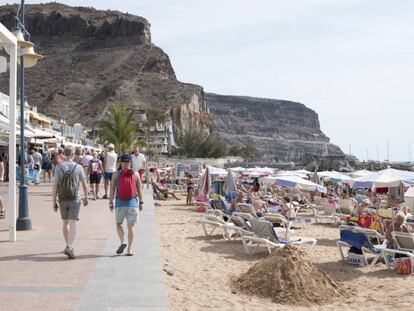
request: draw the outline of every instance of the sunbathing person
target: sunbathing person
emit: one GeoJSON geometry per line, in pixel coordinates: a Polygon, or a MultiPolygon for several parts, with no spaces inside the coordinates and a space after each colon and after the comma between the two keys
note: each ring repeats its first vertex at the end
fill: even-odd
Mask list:
{"type": "Polygon", "coordinates": [[[268,206],[267,202],[266,202],[259,197],[258,192],[260,189],[260,185],[256,184],[256,185],[250,188],[248,192],[248,199],[247,203],[249,203],[253,205],[253,207],[258,215],[260,215],[263,213],[267,212],[267,208],[268,206]]]}
{"type": "Polygon", "coordinates": [[[239,203],[243,203],[243,194],[240,192],[239,192],[237,197],[233,199],[232,203],[231,201],[230,209],[233,213],[234,212],[238,211],[238,205],[239,203]]]}
{"type": "Polygon", "coordinates": [[[284,200],[282,208],[282,215],[289,219],[293,219],[296,218],[296,212],[294,206],[291,202],[289,197],[285,196],[287,197],[284,197],[284,200]]]}
{"type": "Polygon", "coordinates": [[[389,222],[386,226],[385,234],[385,238],[387,242],[387,248],[395,248],[394,242],[391,234],[393,231],[402,232],[410,232],[409,228],[408,227],[404,222],[405,221],[405,217],[403,213],[398,213],[396,216],[394,221],[389,222]]]}
{"type": "Polygon", "coordinates": [[[352,214],[356,216],[361,216],[363,214],[368,212],[369,205],[369,201],[370,200],[366,199],[361,203],[356,205],[357,206],[353,209],[352,214]]]}
{"type": "Polygon", "coordinates": [[[162,186],[163,185],[158,184],[155,182],[153,182],[152,185],[154,192],[155,193],[157,198],[160,199],[168,199],[168,195],[170,195],[177,200],[181,200],[175,195],[175,193],[167,188],[162,186]],[[160,194],[162,195],[159,195],[160,194]]]}

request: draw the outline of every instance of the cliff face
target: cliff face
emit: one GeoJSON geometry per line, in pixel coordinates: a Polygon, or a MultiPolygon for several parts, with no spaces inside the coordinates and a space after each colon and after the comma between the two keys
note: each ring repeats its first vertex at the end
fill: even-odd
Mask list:
{"type": "MultiPolygon", "coordinates": [[[[168,56],[159,48],[151,44],[150,24],[145,18],[113,11],[99,11],[92,8],[72,7],[52,3],[26,6],[26,23],[37,52],[46,57],[33,68],[27,69],[26,80],[26,96],[30,105],[37,106],[40,112],[59,118],[63,115],[69,123],[80,122],[91,125],[103,116],[109,104],[127,104],[134,110],[150,108],[164,112],[173,111],[172,116],[181,119],[174,122],[175,130],[179,131],[193,126],[208,128],[196,115],[206,113],[202,87],[194,85],[182,83],[177,80],[168,56]]],[[[14,29],[17,6],[0,6],[0,22],[10,29],[14,29]]],[[[0,79],[0,87],[4,90],[7,86],[7,77],[3,75],[0,79]]]]}
{"type": "Polygon", "coordinates": [[[240,144],[251,144],[256,148],[260,156],[264,158],[273,159],[276,155],[280,160],[289,161],[302,161],[306,155],[312,154],[317,155],[341,155],[342,151],[335,145],[329,143],[329,138],[321,131],[317,113],[302,104],[288,101],[237,96],[226,96],[208,93],[205,97],[211,112],[214,116],[214,124],[213,131],[231,143],[240,144]]]}
{"type": "MultiPolygon", "coordinates": [[[[72,7],[56,3],[35,5],[26,5],[26,23],[37,52],[44,55],[45,59],[26,71],[26,96],[30,105],[37,106],[39,111],[59,119],[62,115],[68,123],[80,122],[90,126],[103,117],[108,106],[114,104],[125,104],[137,112],[150,108],[169,114],[173,121],[173,127],[176,134],[183,130],[198,129],[211,130],[234,144],[253,144],[258,150],[260,156],[273,159],[276,154],[282,160],[296,161],[306,154],[324,154],[328,155],[341,153],[338,147],[329,144],[329,140],[320,130],[317,114],[301,104],[283,101],[211,94],[205,95],[202,87],[178,81],[167,54],[151,43],[150,23],[141,17],[114,11],[99,11],[92,8],[72,7]]],[[[16,5],[0,6],[0,21],[11,31],[15,26],[16,5]]],[[[0,75],[0,91],[8,89],[8,75],[0,75]]]]}

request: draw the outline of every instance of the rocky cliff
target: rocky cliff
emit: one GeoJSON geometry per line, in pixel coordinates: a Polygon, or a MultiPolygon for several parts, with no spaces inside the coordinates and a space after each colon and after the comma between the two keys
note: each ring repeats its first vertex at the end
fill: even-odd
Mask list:
{"type": "MultiPolygon", "coordinates": [[[[38,106],[39,111],[59,119],[62,115],[69,123],[80,122],[91,125],[102,117],[109,104],[126,104],[135,110],[150,108],[171,113],[176,131],[188,129],[193,126],[205,128],[209,128],[211,119],[208,114],[204,100],[203,90],[200,86],[178,82],[168,56],[158,47],[151,44],[150,23],[145,18],[113,11],[100,11],[92,8],[72,7],[56,3],[26,6],[26,25],[31,34],[31,39],[36,45],[36,52],[45,56],[44,60],[40,62],[34,67],[27,70],[26,79],[26,96],[31,106],[38,106]]],[[[10,29],[14,29],[17,5],[0,6],[0,22],[10,29]]],[[[0,79],[0,88],[5,90],[8,82],[5,74],[0,79]]]]}
{"type": "MultiPolygon", "coordinates": [[[[253,144],[259,152],[260,156],[272,158],[276,155],[282,160],[296,161],[306,154],[334,154],[341,153],[338,147],[329,144],[329,140],[320,130],[317,114],[301,104],[284,101],[271,100],[233,96],[205,95],[201,86],[181,82],[177,80],[168,55],[151,42],[150,24],[145,18],[114,11],[100,11],[92,8],[72,7],[56,3],[35,5],[26,5],[26,23],[37,52],[44,55],[45,59],[26,71],[26,96],[30,105],[37,106],[39,111],[59,119],[63,116],[69,123],[81,122],[90,126],[103,117],[108,106],[114,104],[125,104],[135,111],[153,109],[169,114],[172,118],[175,133],[185,130],[196,128],[211,130],[232,143],[241,144],[253,144]]],[[[0,6],[0,22],[10,29],[14,28],[17,5],[0,6]]],[[[7,91],[7,75],[0,75],[0,91],[7,91]]]]}
{"type": "Polygon", "coordinates": [[[255,147],[261,157],[273,160],[276,155],[278,159],[286,161],[302,161],[306,155],[312,154],[321,155],[341,155],[342,151],[335,145],[329,143],[329,138],[321,131],[317,113],[302,104],[290,101],[237,96],[226,96],[207,93],[205,97],[211,112],[214,116],[214,124],[213,131],[231,143],[240,144],[250,144],[255,147]]]}

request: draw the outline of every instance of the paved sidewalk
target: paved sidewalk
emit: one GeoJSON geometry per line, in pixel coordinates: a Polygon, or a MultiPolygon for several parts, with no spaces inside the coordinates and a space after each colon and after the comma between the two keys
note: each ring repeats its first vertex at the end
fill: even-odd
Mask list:
{"type": "MultiPolygon", "coordinates": [[[[155,228],[154,207],[151,190],[144,189],[145,195],[145,203],[140,222],[136,227],[135,256],[116,256],[115,251],[119,245],[115,230],[114,215],[109,212],[107,200],[90,201],[90,206],[81,210],[75,247],[77,258],[69,261],[62,253],[64,243],[61,231],[60,214],[52,212],[51,193],[51,185],[40,185],[29,189],[29,206],[33,227],[32,231],[18,232],[16,243],[7,242],[8,234],[8,219],[0,220],[0,306],[7,306],[7,310],[169,310],[168,301],[161,264],[158,235],[155,228]]],[[[4,193],[7,188],[4,184],[0,188],[0,193],[4,193]]]]}

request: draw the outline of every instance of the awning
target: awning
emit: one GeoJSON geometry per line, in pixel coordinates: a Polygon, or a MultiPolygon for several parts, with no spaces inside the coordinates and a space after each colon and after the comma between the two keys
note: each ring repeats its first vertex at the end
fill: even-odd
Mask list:
{"type": "Polygon", "coordinates": [[[37,120],[41,122],[50,124],[53,122],[45,117],[41,116],[38,114],[31,111],[29,113],[32,118],[37,120]]]}

